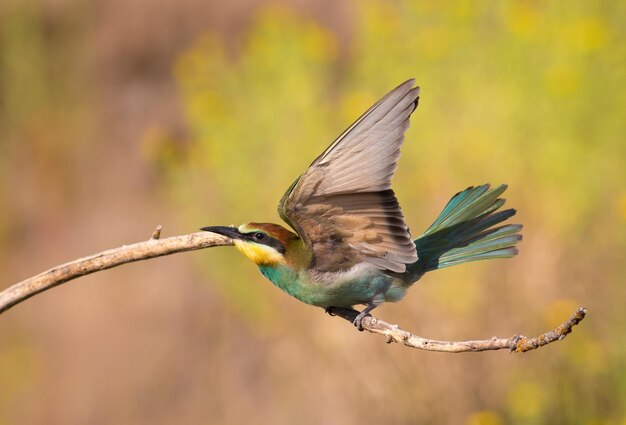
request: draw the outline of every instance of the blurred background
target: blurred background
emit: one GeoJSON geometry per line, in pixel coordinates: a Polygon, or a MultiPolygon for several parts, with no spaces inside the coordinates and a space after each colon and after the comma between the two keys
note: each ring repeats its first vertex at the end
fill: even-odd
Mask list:
{"type": "Polygon", "coordinates": [[[346,0],[264,2],[260,0],[206,1],[3,0],[0,4],[0,283],[1,289],[52,266],[113,247],[147,239],[157,224],[164,225],[164,236],[189,233],[203,226],[279,220],[275,208],[284,190],[340,132],[386,91],[412,76],[423,89],[420,105],[412,120],[394,186],[415,236],[431,223],[452,194],[470,185],[508,182],[508,205],[519,209],[514,221],[525,225],[520,255],[513,259],[461,265],[425,276],[400,304],[384,304],[375,315],[425,337],[455,340],[542,333],[566,319],[579,304],[589,308],[589,317],[567,340],[521,356],[501,352],[451,355],[412,350],[354,330],[349,323],[288,297],[262,278],[253,264],[231,248],[218,248],[136,263],[88,276],[28,300],[0,317],[0,424],[242,424],[545,424],[626,425],[626,322],[624,318],[626,226],[626,25],[626,3],[613,1],[470,1],[430,2],[346,0]]]}

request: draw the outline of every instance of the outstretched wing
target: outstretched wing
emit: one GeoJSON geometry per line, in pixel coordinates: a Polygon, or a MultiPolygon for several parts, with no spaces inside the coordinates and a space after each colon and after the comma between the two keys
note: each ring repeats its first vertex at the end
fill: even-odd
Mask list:
{"type": "Polygon", "coordinates": [[[368,110],[330,145],[290,187],[282,198],[278,209],[281,216],[304,240],[312,250],[314,267],[320,271],[332,272],[345,270],[360,262],[368,262],[381,269],[400,273],[405,271],[406,265],[417,261],[416,250],[397,200],[391,188],[391,179],[395,171],[405,133],[409,125],[409,117],[417,106],[419,97],[419,87],[413,88],[414,80],[409,80],[391,91],[368,110]]]}

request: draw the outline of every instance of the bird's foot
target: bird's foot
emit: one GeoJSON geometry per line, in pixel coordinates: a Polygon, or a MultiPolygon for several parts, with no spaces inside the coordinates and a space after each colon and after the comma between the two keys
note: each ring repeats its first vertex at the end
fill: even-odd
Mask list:
{"type": "Polygon", "coordinates": [[[356,326],[359,331],[363,331],[364,329],[362,325],[362,321],[366,316],[370,316],[370,312],[378,306],[381,302],[372,302],[365,307],[356,317],[352,323],[356,326]]]}
{"type": "Polygon", "coordinates": [[[362,332],[364,329],[362,325],[362,320],[367,316],[372,316],[368,313],[370,312],[364,310],[363,312],[359,313],[356,317],[353,322],[354,326],[360,331],[362,332]]]}
{"type": "Polygon", "coordinates": [[[336,315],[333,310],[334,310],[334,307],[332,306],[330,306],[325,308],[325,313],[329,314],[331,316],[336,316],[336,315]]]}

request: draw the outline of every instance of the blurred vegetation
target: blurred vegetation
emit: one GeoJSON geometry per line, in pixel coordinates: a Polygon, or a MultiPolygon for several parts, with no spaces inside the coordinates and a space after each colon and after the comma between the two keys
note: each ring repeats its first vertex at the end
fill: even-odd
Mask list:
{"type": "MultiPolygon", "coordinates": [[[[425,227],[448,195],[471,184],[508,182],[509,195],[527,227],[525,250],[551,243],[544,253],[558,260],[552,277],[541,285],[563,285],[563,296],[572,297],[600,290],[607,296],[623,295],[625,203],[626,192],[625,91],[620,88],[626,62],[623,32],[624,6],[606,2],[573,2],[565,8],[557,2],[392,2],[363,1],[347,56],[338,54],[337,41],[331,32],[282,8],[267,8],[261,12],[234,54],[226,51],[219,37],[207,34],[181,56],[175,69],[191,133],[190,142],[176,158],[160,156],[169,173],[170,192],[185,206],[191,223],[218,224],[277,220],[275,206],[285,188],[334,137],[382,94],[407,78],[415,76],[424,94],[405,143],[399,171],[394,183],[414,234],[425,227]]],[[[497,411],[476,412],[467,424],[618,423],[625,418],[624,329],[602,334],[597,324],[586,323],[573,340],[551,353],[553,359],[532,372],[520,366],[497,411]]],[[[252,265],[241,266],[242,259],[231,252],[216,252],[206,269],[220,285],[226,299],[255,321],[268,318],[283,319],[252,265]]],[[[488,293],[464,282],[496,265],[459,271],[452,292],[441,287],[441,299],[467,314],[479,314],[488,293]]],[[[543,324],[550,326],[567,316],[576,305],[555,295],[552,305],[539,287],[534,300],[549,319],[543,324]]],[[[591,314],[599,321],[620,322],[622,314],[601,311],[607,304],[599,299],[591,314]]]]}
{"type": "MultiPolygon", "coordinates": [[[[21,0],[0,3],[0,212],[0,275],[4,286],[21,248],[27,244],[25,236],[27,227],[36,223],[35,218],[45,211],[43,221],[53,218],[66,205],[72,204],[74,200],[75,177],[68,166],[81,153],[81,145],[74,139],[84,134],[86,116],[82,108],[85,95],[75,96],[85,78],[67,65],[82,41],[72,36],[82,27],[77,15],[67,15],[61,20],[65,27],[62,33],[48,26],[41,12],[41,6],[37,1],[21,0]]],[[[23,325],[14,322],[0,337],[0,423],[14,423],[12,412],[28,398],[31,390],[39,381],[41,375],[39,353],[23,325]]]]}
{"type": "MultiPolygon", "coordinates": [[[[84,243],[84,234],[103,236],[117,228],[146,233],[144,221],[163,211],[179,211],[186,228],[279,220],[275,207],[285,189],[336,136],[386,91],[414,76],[423,94],[408,132],[394,186],[414,235],[427,227],[453,193],[472,184],[508,182],[508,203],[520,211],[514,220],[525,225],[521,254],[512,260],[460,266],[425,277],[402,303],[382,307],[379,314],[425,336],[454,339],[541,332],[565,319],[580,302],[590,308],[589,318],[564,342],[524,356],[490,355],[440,356],[387,347],[373,337],[361,336],[277,291],[234,249],[217,249],[192,257],[219,301],[192,300],[145,328],[142,337],[129,333],[120,345],[144,344],[150,352],[168,335],[182,335],[180,346],[197,341],[189,350],[131,365],[113,379],[90,371],[105,367],[111,345],[106,338],[93,348],[97,365],[82,366],[70,391],[57,383],[41,347],[54,346],[54,325],[39,334],[28,329],[46,325],[47,316],[0,334],[0,424],[14,418],[57,419],[59,423],[95,423],[115,411],[119,423],[170,423],[179,416],[198,422],[233,423],[262,420],[269,423],[370,422],[479,425],[536,424],[624,425],[626,418],[626,336],[621,305],[626,296],[626,119],[626,92],[622,85],[626,69],[626,3],[606,1],[549,1],[425,2],[364,0],[350,5],[349,20],[332,29],[294,7],[263,5],[251,11],[242,31],[206,31],[172,56],[168,43],[145,42],[149,51],[162,51],[155,68],[172,65],[187,135],[159,119],[148,120],[135,110],[162,108],[137,82],[161,76],[147,70],[152,62],[139,54],[104,55],[99,74],[90,62],[114,31],[93,34],[89,19],[108,13],[109,22],[126,22],[127,2],[95,6],[76,0],[63,14],[34,0],[21,0],[0,4],[0,254],[0,275],[41,253],[53,264],[66,252],[90,253],[96,249],[84,243]],[[105,108],[119,100],[105,92],[115,79],[126,82],[131,106],[116,115],[105,108]],[[37,388],[45,383],[58,394],[79,393],[73,404],[37,388]],[[123,131],[141,143],[115,142],[123,131]],[[69,234],[76,234],[79,249],[69,250],[69,234]],[[121,119],[128,110],[139,130],[121,119]],[[144,393],[141,404],[123,394],[144,393]]],[[[93,299],[119,304],[118,334],[134,323],[116,294],[104,297],[93,299]]],[[[112,319],[104,308],[102,324],[71,322],[85,333],[106,332],[112,319]]],[[[127,308],[148,316],[134,297],[127,308]]],[[[57,354],[75,366],[67,346],[57,354]]],[[[121,34],[116,40],[125,46],[134,40],[121,34]]],[[[180,267],[166,278],[178,282],[180,267]]],[[[162,298],[174,306],[170,288],[162,298]]],[[[141,22],[152,33],[157,24],[141,22]]]]}

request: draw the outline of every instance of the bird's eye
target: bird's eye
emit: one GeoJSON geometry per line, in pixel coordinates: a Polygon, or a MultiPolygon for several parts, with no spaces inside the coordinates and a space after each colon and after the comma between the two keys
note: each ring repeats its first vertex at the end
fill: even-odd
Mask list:
{"type": "Polygon", "coordinates": [[[256,232],[252,235],[255,240],[260,241],[264,240],[266,238],[266,234],[265,234],[261,232],[256,232]]]}

